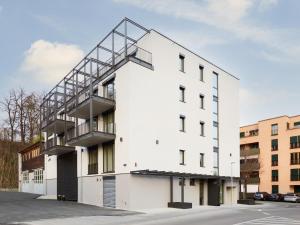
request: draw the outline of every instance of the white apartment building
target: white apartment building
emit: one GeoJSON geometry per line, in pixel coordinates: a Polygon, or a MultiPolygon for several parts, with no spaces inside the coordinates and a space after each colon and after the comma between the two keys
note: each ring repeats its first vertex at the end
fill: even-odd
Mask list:
{"type": "Polygon", "coordinates": [[[45,97],[42,106],[42,130],[46,136],[45,161],[45,173],[46,195],[53,195],[86,204],[132,210],[139,209],[169,207],[187,208],[199,205],[215,205],[236,203],[239,193],[240,156],[239,149],[239,115],[238,102],[239,82],[237,78],[153,29],[149,30],[126,18],[125,18],[63,79],[45,97]]]}

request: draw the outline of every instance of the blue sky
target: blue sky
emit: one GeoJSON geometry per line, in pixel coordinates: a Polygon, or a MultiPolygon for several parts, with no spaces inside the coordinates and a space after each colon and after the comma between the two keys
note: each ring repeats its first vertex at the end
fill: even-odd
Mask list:
{"type": "Polygon", "coordinates": [[[29,91],[36,91],[47,92],[57,82],[115,25],[123,18],[127,17],[149,28],[153,28],[163,33],[240,78],[241,82],[240,97],[241,126],[255,121],[274,116],[299,114],[300,57],[300,1],[292,0],[189,0],[182,1],[176,0],[91,0],[87,1],[79,0],[55,0],[47,1],[29,0],[25,1],[9,0],[5,1],[0,0],[0,81],[0,96],[6,95],[9,89],[15,87],[23,87],[29,91]]]}

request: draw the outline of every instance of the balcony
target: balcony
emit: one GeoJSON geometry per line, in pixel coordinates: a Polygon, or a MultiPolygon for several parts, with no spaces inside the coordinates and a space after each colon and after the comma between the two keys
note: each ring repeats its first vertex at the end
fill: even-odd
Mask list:
{"type": "Polygon", "coordinates": [[[240,154],[241,158],[245,158],[251,156],[256,156],[257,154],[257,157],[260,153],[260,149],[258,148],[248,148],[246,149],[242,149],[240,150],[240,154]]]}
{"type": "Polygon", "coordinates": [[[78,99],[78,104],[76,108],[76,97],[72,98],[67,105],[67,112],[68,116],[81,118],[82,119],[86,119],[90,118],[90,114],[91,108],[89,107],[92,107],[92,113],[93,117],[98,115],[110,109],[114,108],[115,104],[115,92],[113,91],[104,91],[103,95],[94,94],[90,97],[88,91],[79,96],[78,99]]]}
{"type": "Polygon", "coordinates": [[[240,167],[240,171],[243,172],[250,172],[259,171],[260,165],[259,166],[259,162],[255,161],[252,161],[248,160],[247,162],[241,164],[240,167]]]}
{"type": "Polygon", "coordinates": [[[74,151],[75,151],[75,147],[71,146],[66,146],[62,141],[60,144],[57,138],[56,142],[54,138],[52,138],[45,142],[44,151],[45,154],[50,155],[59,155],[67,153],[74,151]]]}
{"type": "Polygon", "coordinates": [[[251,177],[247,179],[247,184],[256,184],[260,183],[260,178],[258,177],[251,177]]]}
{"type": "Polygon", "coordinates": [[[67,120],[64,120],[63,117],[58,118],[57,116],[56,118],[54,112],[52,115],[48,117],[48,120],[43,120],[42,123],[42,132],[48,132],[49,134],[54,133],[59,134],[64,132],[65,131],[65,127],[66,125],[66,130],[68,130],[73,127],[75,126],[75,124],[74,119],[67,117],[67,120]]]}
{"type": "Polygon", "coordinates": [[[80,146],[87,147],[100,144],[107,142],[112,141],[115,139],[115,127],[114,123],[104,123],[103,126],[98,126],[98,124],[94,122],[92,125],[92,129],[90,126],[90,122],[85,122],[85,123],[78,125],[77,128],[72,128],[67,134],[67,144],[71,146],[80,146]]]}

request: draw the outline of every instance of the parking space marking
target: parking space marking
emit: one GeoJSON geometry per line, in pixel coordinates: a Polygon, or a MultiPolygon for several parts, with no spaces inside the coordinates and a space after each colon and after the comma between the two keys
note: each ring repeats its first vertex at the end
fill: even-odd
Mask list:
{"type": "Polygon", "coordinates": [[[293,225],[298,224],[300,225],[300,221],[278,216],[272,216],[268,217],[257,219],[247,221],[235,224],[233,225],[261,225],[268,224],[285,225],[293,225]]]}

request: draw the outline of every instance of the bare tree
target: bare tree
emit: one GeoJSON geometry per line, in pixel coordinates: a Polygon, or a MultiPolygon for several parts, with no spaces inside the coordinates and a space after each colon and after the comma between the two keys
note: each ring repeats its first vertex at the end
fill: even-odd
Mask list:
{"type": "Polygon", "coordinates": [[[17,121],[19,129],[20,138],[22,143],[24,144],[26,141],[26,123],[27,117],[26,119],[25,108],[26,94],[24,90],[25,89],[20,88],[16,91],[17,95],[16,102],[15,104],[17,105],[17,121]]]}
{"type": "Polygon", "coordinates": [[[14,89],[11,92],[10,90],[9,96],[4,98],[0,103],[1,105],[1,109],[7,114],[7,118],[4,121],[5,124],[9,127],[9,131],[10,141],[12,142],[15,140],[17,127],[18,126],[17,119],[17,112],[18,107],[16,103],[18,101],[18,97],[14,89]]]}
{"type": "Polygon", "coordinates": [[[33,141],[34,135],[38,134],[39,130],[39,119],[40,115],[39,106],[41,101],[41,97],[38,94],[34,93],[29,94],[31,95],[26,96],[24,107],[25,114],[26,118],[26,132],[28,136],[28,141],[31,142],[33,141]]]}
{"type": "MultiPolygon", "coordinates": [[[[257,176],[259,176],[259,173],[258,173],[260,166],[259,158],[258,156],[259,152],[259,148],[258,147],[256,148],[242,148],[240,152],[241,159],[242,161],[240,171],[241,169],[241,178],[243,186],[244,191],[243,192],[243,199],[246,199],[247,197],[247,186],[250,182],[251,177],[252,179],[253,174],[257,174],[257,176]]],[[[259,181],[259,177],[256,177],[257,181],[258,182],[259,181]]]]}

